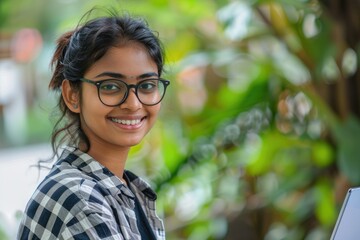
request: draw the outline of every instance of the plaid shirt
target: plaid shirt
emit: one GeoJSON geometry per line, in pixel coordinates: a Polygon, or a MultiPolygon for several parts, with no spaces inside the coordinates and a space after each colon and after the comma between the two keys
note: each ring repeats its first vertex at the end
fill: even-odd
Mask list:
{"type": "Polygon", "coordinates": [[[141,205],[152,229],[157,239],[165,239],[165,232],[162,221],[156,216],[155,205],[156,195],[147,183],[127,170],[126,175],[130,181],[129,185],[132,191],[107,169],[87,154],[67,147],[64,151],[47,176],[40,184],[27,205],[18,233],[17,239],[141,239],[134,210],[135,204],[135,194],[141,205]]]}

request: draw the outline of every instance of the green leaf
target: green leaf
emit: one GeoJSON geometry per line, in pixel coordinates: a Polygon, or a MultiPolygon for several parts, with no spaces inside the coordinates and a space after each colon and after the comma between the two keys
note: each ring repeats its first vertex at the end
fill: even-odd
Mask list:
{"type": "Polygon", "coordinates": [[[323,141],[319,141],[319,142],[314,143],[312,147],[312,158],[315,164],[320,167],[325,167],[329,165],[333,162],[335,153],[331,146],[327,142],[323,141]]]}
{"type": "Polygon", "coordinates": [[[316,194],[316,204],[315,213],[317,217],[322,224],[327,226],[331,226],[335,221],[337,216],[337,214],[335,210],[335,203],[333,195],[333,190],[332,192],[333,187],[330,181],[324,180],[320,180],[317,184],[315,188],[316,194]]]}
{"type": "Polygon", "coordinates": [[[162,148],[161,147],[162,154],[166,168],[171,172],[173,172],[178,166],[181,162],[181,161],[184,157],[184,155],[181,150],[181,146],[183,145],[180,138],[176,135],[176,131],[164,130],[158,134],[161,134],[162,148]]]}
{"type": "Polygon", "coordinates": [[[309,147],[309,143],[293,137],[284,135],[278,132],[274,131],[270,131],[265,133],[262,137],[261,141],[262,141],[259,151],[253,157],[249,162],[248,169],[251,175],[260,175],[267,171],[269,171],[272,166],[273,162],[277,160],[277,157],[280,152],[285,150],[285,149],[309,147]]]}

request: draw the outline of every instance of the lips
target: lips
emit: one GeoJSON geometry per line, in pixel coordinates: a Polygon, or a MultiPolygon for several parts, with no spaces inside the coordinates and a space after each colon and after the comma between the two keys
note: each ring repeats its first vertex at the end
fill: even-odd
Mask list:
{"type": "Polygon", "coordinates": [[[112,117],[108,119],[112,120],[110,121],[117,123],[128,126],[135,126],[139,124],[140,124],[143,119],[144,118],[130,119],[123,119],[112,117]]]}

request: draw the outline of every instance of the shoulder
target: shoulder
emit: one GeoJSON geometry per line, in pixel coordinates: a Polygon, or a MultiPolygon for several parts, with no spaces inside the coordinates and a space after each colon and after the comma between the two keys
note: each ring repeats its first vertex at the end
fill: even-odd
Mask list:
{"type": "Polygon", "coordinates": [[[29,209],[33,204],[37,209],[44,205],[49,211],[52,208],[61,209],[62,211],[66,211],[75,215],[79,211],[83,211],[84,207],[92,200],[91,196],[95,195],[99,197],[105,194],[106,189],[103,188],[96,179],[92,178],[76,169],[65,169],[55,174],[47,176],[42,183],[38,186],[31,199],[29,205],[29,209]]]}
{"type": "Polygon", "coordinates": [[[39,185],[27,205],[19,230],[20,236],[35,234],[39,236],[51,238],[61,236],[58,234],[65,234],[73,230],[71,226],[76,226],[75,230],[80,230],[76,234],[81,234],[82,229],[91,228],[95,225],[91,223],[96,220],[95,214],[107,215],[111,215],[110,209],[104,197],[104,190],[97,181],[83,174],[79,171],[74,170],[66,171],[50,175],[39,185]],[[79,226],[80,222],[83,225],[79,226]]]}
{"type": "Polygon", "coordinates": [[[120,191],[117,187],[112,178],[105,173],[105,169],[88,155],[78,150],[71,152],[65,149],[59,160],[54,165],[52,169],[43,181],[39,185],[32,196],[26,210],[26,214],[31,215],[43,210],[42,207],[46,206],[46,210],[59,209],[69,216],[84,212],[88,208],[95,211],[100,209],[104,211],[104,206],[110,207],[106,204],[112,202],[112,198],[120,191]]]}

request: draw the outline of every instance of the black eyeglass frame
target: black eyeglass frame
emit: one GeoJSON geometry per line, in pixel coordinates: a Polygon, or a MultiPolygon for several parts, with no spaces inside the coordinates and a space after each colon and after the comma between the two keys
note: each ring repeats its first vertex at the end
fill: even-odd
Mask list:
{"type": "Polygon", "coordinates": [[[170,81],[162,78],[150,78],[139,81],[137,84],[128,84],[124,81],[119,79],[107,79],[96,81],[85,78],[79,78],[80,81],[92,84],[96,86],[97,87],[98,97],[101,102],[106,106],[113,107],[119,106],[126,101],[127,97],[128,99],[130,89],[133,88],[135,89],[135,94],[138,100],[144,105],[149,106],[153,106],[158,104],[161,102],[165,95],[167,87],[170,85],[170,81]],[[100,96],[100,87],[103,82],[110,81],[115,81],[113,80],[123,83],[127,88],[127,90],[123,98],[118,104],[114,104],[110,105],[103,102],[100,96]],[[148,104],[142,102],[138,95],[138,89],[139,87],[142,83],[148,81],[152,81],[150,80],[154,80],[162,82],[164,86],[164,91],[162,96],[159,101],[153,104],[148,104]]]}

